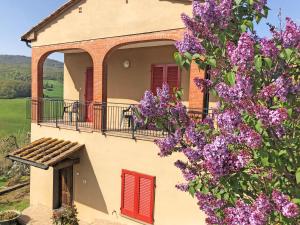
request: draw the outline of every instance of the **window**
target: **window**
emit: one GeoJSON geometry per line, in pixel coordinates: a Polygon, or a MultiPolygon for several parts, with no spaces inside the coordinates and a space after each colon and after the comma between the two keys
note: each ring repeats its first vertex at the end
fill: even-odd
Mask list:
{"type": "Polygon", "coordinates": [[[154,220],[153,219],[154,199],[155,177],[142,174],[126,170],[122,170],[122,185],[121,208],[121,212],[122,214],[138,220],[152,224],[154,220]]]}
{"type": "Polygon", "coordinates": [[[179,88],[180,86],[180,71],[178,66],[174,64],[169,64],[165,65],[153,65],[152,68],[152,76],[151,89],[153,93],[156,93],[156,89],[159,87],[163,87],[162,86],[163,83],[167,83],[169,85],[171,93],[173,93],[174,88],[179,88]]]}

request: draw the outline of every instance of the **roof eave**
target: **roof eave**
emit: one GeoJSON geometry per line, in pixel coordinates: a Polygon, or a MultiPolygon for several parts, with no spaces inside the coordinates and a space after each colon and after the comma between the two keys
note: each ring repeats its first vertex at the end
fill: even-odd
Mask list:
{"type": "Polygon", "coordinates": [[[36,32],[46,25],[49,22],[55,19],[72,7],[83,0],[70,0],[54,12],[44,19],[39,23],[23,35],[21,37],[21,41],[27,42],[31,42],[36,40],[36,32]]]}

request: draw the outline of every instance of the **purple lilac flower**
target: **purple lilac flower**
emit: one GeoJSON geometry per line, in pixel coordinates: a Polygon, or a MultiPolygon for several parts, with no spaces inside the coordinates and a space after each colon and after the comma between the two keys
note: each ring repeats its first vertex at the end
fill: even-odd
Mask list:
{"type": "Polygon", "coordinates": [[[237,73],[236,78],[236,83],[233,87],[229,87],[227,84],[220,82],[222,83],[217,84],[215,88],[219,96],[220,97],[227,101],[234,103],[240,103],[241,101],[252,97],[252,81],[250,77],[243,76],[237,73]]]}
{"type": "Polygon", "coordinates": [[[237,126],[239,124],[242,122],[241,114],[236,110],[234,109],[228,109],[218,115],[217,120],[219,128],[225,131],[233,131],[237,126]]]}
{"type": "Polygon", "coordinates": [[[230,155],[228,150],[227,145],[228,144],[226,138],[223,136],[217,136],[211,144],[206,144],[203,150],[204,164],[204,166],[213,176],[217,178],[226,175],[228,172],[227,162],[228,162],[230,155]]]}
{"type": "Polygon", "coordinates": [[[175,45],[179,52],[182,54],[186,52],[188,52],[192,54],[197,54],[195,53],[203,54],[205,53],[205,49],[200,42],[198,38],[186,32],[182,41],[177,41],[175,45]]]}
{"type": "Polygon", "coordinates": [[[186,28],[196,36],[197,36],[201,31],[202,33],[204,28],[202,24],[196,21],[192,18],[191,18],[187,15],[184,13],[182,13],[181,16],[181,18],[186,28]]]}
{"type": "Polygon", "coordinates": [[[294,218],[298,216],[299,214],[299,207],[294,203],[291,202],[286,205],[282,207],[282,214],[287,217],[290,218],[294,218]]]}
{"type": "Polygon", "coordinates": [[[288,48],[291,47],[296,47],[299,45],[300,39],[300,28],[296,23],[291,20],[291,18],[287,17],[286,20],[286,28],[282,35],[282,39],[284,47],[288,48]]]}
{"type": "Polygon", "coordinates": [[[165,108],[167,107],[171,97],[170,96],[170,90],[168,84],[164,83],[160,89],[158,86],[157,91],[157,96],[159,100],[159,108],[162,109],[160,108],[165,108]]]}
{"type": "Polygon", "coordinates": [[[281,125],[280,125],[276,127],[275,126],[274,131],[278,138],[282,138],[286,133],[285,128],[281,125]]]}
{"type": "Polygon", "coordinates": [[[271,110],[269,116],[269,121],[270,119],[269,123],[274,126],[282,125],[280,124],[288,118],[288,114],[286,109],[284,108],[280,108],[276,110],[271,110]]]}
{"type": "Polygon", "coordinates": [[[198,201],[199,208],[205,212],[208,217],[206,220],[207,224],[222,224],[222,223],[221,219],[217,216],[216,211],[219,209],[223,208],[225,204],[225,202],[214,197],[213,195],[209,194],[205,194],[198,192],[196,193],[196,197],[198,201]]]}
{"type": "Polygon", "coordinates": [[[271,205],[269,200],[265,195],[261,194],[252,205],[247,204],[241,200],[238,200],[235,207],[230,207],[226,209],[225,210],[225,223],[229,225],[265,225],[267,221],[271,209],[271,205]]]}
{"type": "Polygon", "coordinates": [[[146,91],[144,94],[144,96],[140,102],[139,109],[140,107],[140,111],[142,115],[142,116],[147,117],[151,117],[156,116],[157,110],[156,105],[156,101],[155,97],[151,91],[146,91]]]}
{"type": "Polygon", "coordinates": [[[246,167],[246,166],[249,162],[251,158],[251,155],[247,152],[246,151],[242,151],[238,153],[231,153],[230,158],[229,156],[228,166],[230,167],[230,171],[232,172],[236,172],[241,170],[242,169],[246,167]]]}
{"type": "Polygon", "coordinates": [[[176,188],[181,191],[186,192],[189,190],[189,185],[184,183],[180,184],[175,185],[176,188]]]}
{"type": "Polygon", "coordinates": [[[187,163],[184,162],[180,160],[177,160],[174,164],[175,166],[181,170],[185,170],[187,167],[187,163]]]}
{"type": "Polygon", "coordinates": [[[204,25],[204,27],[218,26],[222,29],[226,28],[231,17],[232,7],[232,0],[221,0],[219,4],[214,0],[205,0],[204,2],[194,1],[193,2],[193,13],[194,17],[199,18],[204,25]]]}
{"type": "Polygon", "coordinates": [[[245,32],[241,35],[236,48],[235,49],[231,42],[227,44],[227,51],[230,58],[231,63],[233,66],[237,66],[239,67],[239,71],[245,71],[248,67],[248,69],[252,67],[253,62],[254,58],[254,44],[255,44],[254,40],[251,36],[251,35],[245,32]]]}
{"type": "Polygon", "coordinates": [[[263,8],[266,4],[267,6],[267,0],[260,0],[256,1],[253,5],[254,9],[259,13],[262,13],[263,8]]]}
{"type": "Polygon", "coordinates": [[[185,133],[187,140],[197,147],[198,149],[202,149],[206,143],[205,133],[197,131],[195,128],[195,124],[193,123],[191,123],[187,128],[185,133]]]}
{"type": "Polygon", "coordinates": [[[175,106],[173,106],[170,108],[170,112],[173,117],[177,119],[182,123],[188,123],[189,119],[187,112],[187,110],[186,106],[181,103],[183,102],[177,102],[175,106]]]}
{"type": "Polygon", "coordinates": [[[225,214],[225,223],[229,225],[248,225],[249,223],[249,219],[251,215],[251,207],[245,203],[241,200],[238,200],[235,207],[231,207],[227,208],[224,210],[225,214]]]}
{"type": "Polygon", "coordinates": [[[279,211],[285,216],[289,218],[293,218],[299,216],[299,207],[294,203],[290,201],[287,195],[285,195],[279,191],[278,190],[274,190],[272,193],[272,199],[274,202],[277,210],[279,211]]]}
{"type": "Polygon", "coordinates": [[[282,124],[288,117],[288,114],[286,109],[285,108],[281,108],[274,110],[270,110],[264,106],[260,105],[257,105],[254,109],[255,115],[256,115],[258,119],[260,119],[265,126],[278,126],[282,124]]]}
{"type": "Polygon", "coordinates": [[[212,81],[208,79],[202,79],[198,77],[196,77],[195,79],[194,77],[194,82],[197,87],[202,91],[204,91],[210,88],[212,84],[212,81]]]}
{"type": "Polygon", "coordinates": [[[160,149],[160,151],[159,155],[162,157],[164,157],[172,154],[172,152],[178,143],[180,139],[181,135],[181,133],[178,129],[175,133],[176,134],[171,134],[166,137],[167,138],[160,139],[155,141],[155,145],[156,143],[160,149]]]}
{"type": "Polygon", "coordinates": [[[272,59],[273,59],[278,56],[279,51],[277,47],[276,46],[275,42],[273,40],[269,40],[265,38],[260,41],[261,48],[261,52],[263,56],[268,57],[272,59]]]}
{"type": "Polygon", "coordinates": [[[199,161],[202,157],[202,150],[198,149],[186,148],[183,150],[184,155],[190,160],[188,161],[195,162],[199,161]]]}
{"type": "Polygon", "coordinates": [[[238,138],[240,142],[246,145],[250,148],[254,149],[259,148],[262,144],[262,139],[261,135],[248,126],[244,124],[243,124],[239,126],[240,132],[238,138]]]}
{"type": "Polygon", "coordinates": [[[219,14],[222,15],[219,21],[220,21],[220,27],[222,28],[226,28],[228,26],[228,22],[229,22],[231,18],[232,9],[233,3],[232,5],[232,0],[221,0],[218,6],[219,14]]]}
{"type": "Polygon", "coordinates": [[[288,94],[293,92],[293,85],[292,78],[287,76],[288,75],[284,74],[277,78],[274,82],[269,85],[264,87],[259,94],[259,97],[266,100],[270,100],[271,98],[276,96],[277,97],[283,102],[284,102],[287,100],[287,96],[288,94]]]}

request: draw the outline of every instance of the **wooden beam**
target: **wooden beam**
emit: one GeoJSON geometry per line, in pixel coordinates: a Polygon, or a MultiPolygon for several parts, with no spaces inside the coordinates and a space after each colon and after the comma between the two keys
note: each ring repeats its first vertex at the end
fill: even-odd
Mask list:
{"type": "Polygon", "coordinates": [[[10,155],[8,155],[7,158],[13,161],[15,161],[25,164],[36,167],[41,169],[48,170],[49,166],[44,164],[39,163],[24,159],[10,155]]]}
{"type": "Polygon", "coordinates": [[[54,169],[57,170],[58,170],[69,167],[73,165],[78,164],[80,163],[80,159],[78,158],[74,159],[66,159],[53,166],[54,169]]]}

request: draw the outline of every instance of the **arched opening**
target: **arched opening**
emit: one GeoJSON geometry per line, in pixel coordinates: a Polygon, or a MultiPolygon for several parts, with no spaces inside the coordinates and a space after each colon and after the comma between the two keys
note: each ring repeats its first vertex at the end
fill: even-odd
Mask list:
{"type": "Polygon", "coordinates": [[[93,77],[93,61],[89,53],[81,49],[67,49],[65,50],[59,50],[46,53],[40,58],[39,67],[39,90],[41,99],[39,101],[40,106],[39,117],[39,123],[54,125],[57,127],[72,127],[78,129],[81,127],[93,127],[93,90],[94,86],[93,77]]]}
{"type": "Polygon", "coordinates": [[[146,90],[151,90],[155,91],[156,87],[161,86],[164,82],[169,84],[171,88],[176,87],[183,88],[185,94],[183,101],[188,105],[189,89],[189,76],[186,71],[181,71],[174,61],[174,53],[177,51],[174,45],[174,41],[168,40],[163,40],[159,41],[151,41],[135,43],[130,43],[118,46],[111,50],[105,59],[105,69],[107,76],[107,103],[137,104],[141,99],[146,90]]]}
{"type": "Polygon", "coordinates": [[[51,53],[44,62],[43,67],[43,97],[46,98],[50,98],[61,99],[63,98],[63,94],[64,70],[64,54],[59,52],[55,52],[57,53],[51,53]]]}
{"type": "Polygon", "coordinates": [[[175,88],[182,88],[184,91],[184,97],[183,101],[188,107],[189,95],[189,89],[190,77],[188,72],[179,68],[174,59],[174,53],[177,51],[174,45],[175,40],[158,40],[154,41],[146,41],[135,43],[129,43],[118,46],[112,49],[105,58],[104,65],[104,69],[107,80],[107,105],[105,113],[106,122],[105,129],[107,132],[114,131],[135,134],[147,135],[151,136],[156,135],[162,135],[162,133],[146,127],[141,128],[137,128],[133,120],[133,105],[138,104],[146,90],[151,90],[155,93],[157,88],[162,86],[163,83],[167,83],[172,93],[175,88]]]}

